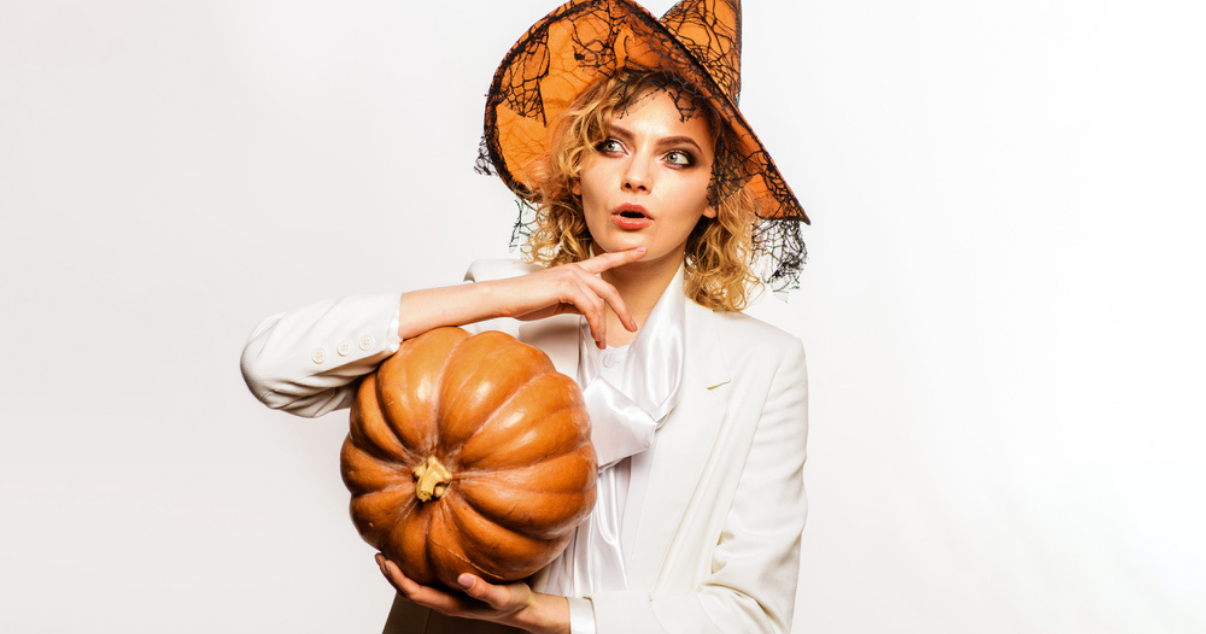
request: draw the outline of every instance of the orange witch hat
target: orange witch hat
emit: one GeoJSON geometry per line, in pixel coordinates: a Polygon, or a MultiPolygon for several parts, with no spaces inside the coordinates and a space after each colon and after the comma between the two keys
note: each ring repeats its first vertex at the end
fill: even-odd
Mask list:
{"type": "Polygon", "coordinates": [[[688,82],[696,98],[706,99],[733,132],[737,147],[727,148],[724,161],[718,161],[713,174],[713,191],[721,197],[746,186],[759,201],[760,216],[766,219],[809,221],[802,207],[737,106],[740,83],[741,24],[740,0],[681,0],[659,20],[631,0],[571,0],[533,25],[514,45],[497,68],[487,99],[483,155],[509,188],[523,198],[533,190],[527,170],[548,148],[550,127],[582,91],[600,78],[613,76],[621,69],[666,70],[688,82]]]}

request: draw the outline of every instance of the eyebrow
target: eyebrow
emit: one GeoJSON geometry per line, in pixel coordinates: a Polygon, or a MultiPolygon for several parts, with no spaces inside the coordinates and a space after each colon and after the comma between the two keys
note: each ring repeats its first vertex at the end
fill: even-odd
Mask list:
{"type": "MultiPolygon", "coordinates": [[[[696,151],[702,154],[703,152],[702,148],[696,140],[690,136],[676,136],[666,137],[658,140],[657,145],[660,147],[679,145],[690,145],[694,147],[696,151]]],[[[631,141],[633,137],[632,132],[613,122],[610,126],[610,133],[617,136],[621,137],[626,141],[631,141]]]]}

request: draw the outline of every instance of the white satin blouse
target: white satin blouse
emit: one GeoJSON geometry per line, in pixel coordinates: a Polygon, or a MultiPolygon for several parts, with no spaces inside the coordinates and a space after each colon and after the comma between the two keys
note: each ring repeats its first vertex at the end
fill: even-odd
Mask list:
{"type": "MultiPolygon", "coordinates": [[[[592,437],[600,467],[595,508],[588,520],[578,527],[566,551],[549,566],[545,592],[571,597],[590,597],[593,592],[627,591],[626,572],[647,484],[657,430],[678,403],[684,365],[684,333],[683,270],[681,265],[631,345],[598,350],[585,319],[580,323],[578,381],[591,417],[592,437]]],[[[595,634],[593,608],[587,599],[570,599],[572,634],[595,634]]]]}

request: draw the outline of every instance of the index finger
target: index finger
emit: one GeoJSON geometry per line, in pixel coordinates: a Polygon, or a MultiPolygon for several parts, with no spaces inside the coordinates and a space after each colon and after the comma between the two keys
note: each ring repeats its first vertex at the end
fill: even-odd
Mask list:
{"type": "Polygon", "coordinates": [[[647,247],[638,247],[630,250],[607,253],[590,258],[579,263],[579,266],[591,274],[596,274],[626,264],[637,261],[643,257],[647,251],[647,247]]]}

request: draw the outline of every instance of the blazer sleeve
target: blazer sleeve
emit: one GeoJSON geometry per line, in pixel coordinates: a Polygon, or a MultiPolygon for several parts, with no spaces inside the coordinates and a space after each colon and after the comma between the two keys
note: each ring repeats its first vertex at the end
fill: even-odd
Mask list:
{"type": "Polygon", "coordinates": [[[724,634],[733,632],[785,634],[790,631],[799,570],[800,540],[807,513],[802,470],[806,456],[807,420],[807,383],[803,346],[793,337],[795,343],[775,372],[732,503],[709,561],[710,571],[693,592],[681,595],[652,597],[648,592],[635,591],[604,593],[591,597],[599,634],[697,634],[705,632],[724,634]]]}
{"type": "MultiPolygon", "coordinates": [[[[253,330],[245,346],[241,359],[242,374],[253,395],[268,407],[307,417],[317,417],[338,409],[349,408],[355,397],[357,379],[371,372],[399,348],[400,293],[384,293],[327,300],[266,318],[253,330]]],[[[465,275],[466,283],[527,274],[539,268],[510,260],[477,260],[465,275]]],[[[514,336],[519,333],[513,319],[495,319],[463,327],[475,334],[488,329],[502,330],[514,336]]]]}
{"type": "Polygon", "coordinates": [[[356,379],[369,373],[398,349],[401,341],[397,334],[400,315],[399,294],[386,293],[327,300],[266,318],[251,333],[241,358],[241,369],[246,383],[255,397],[269,407],[301,416],[317,417],[338,409],[350,407],[355,397],[356,379]]]}

